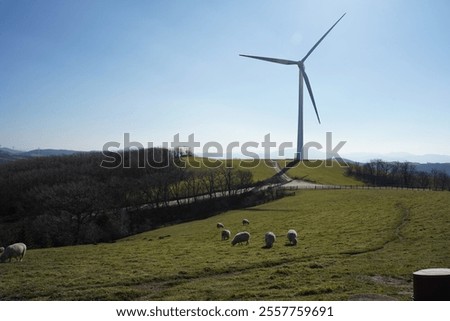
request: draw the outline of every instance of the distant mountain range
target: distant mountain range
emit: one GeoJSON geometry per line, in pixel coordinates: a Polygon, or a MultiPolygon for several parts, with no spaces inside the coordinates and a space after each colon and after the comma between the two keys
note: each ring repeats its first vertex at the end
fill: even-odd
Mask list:
{"type": "Polygon", "coordinates": [[[450,176],[450,156],[446,155],[433,154],[417,155],[412,154],[408,153],[395,153],[381,154],[359,153],[355,153],[351,154],[346,154],[345,158],[362,163],[366,163],[372,160],[376,159],[380,159],[387,162],[393,162],[397,161],[402,162],[408,162],[413,163],[417,171],[421,171],[430,173],[432,170],[436,170],[445,172],[450,176]]]}
{"type": "Polygon", "coordinates": [[[394,161],[418,163],[450,163],[450,156],[448,155],[431,154],[415,155],[410,153],[400,152],[398,153],[388,153],[384,154],[366,153],[351,153],[343,155],[346,158],[354,160],[352,161],[364,162],[368,162],[374,159],[381,159],[384,161],[394,161]]]}

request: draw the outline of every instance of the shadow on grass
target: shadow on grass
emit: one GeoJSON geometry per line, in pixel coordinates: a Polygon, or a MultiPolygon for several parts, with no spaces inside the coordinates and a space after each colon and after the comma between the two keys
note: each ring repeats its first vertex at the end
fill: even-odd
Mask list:
{"type": "Polygon", "coordinates": [[[296,246],[296,244],[286,243],[283,245],[287,247],[292,247],[296,246]]]}

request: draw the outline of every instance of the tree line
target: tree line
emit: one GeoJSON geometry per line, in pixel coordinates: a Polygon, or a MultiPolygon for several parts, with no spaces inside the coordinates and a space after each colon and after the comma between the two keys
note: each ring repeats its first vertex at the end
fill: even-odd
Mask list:
{"type": "Polygon", "coordinates": [[[370,185],[377,186],[392,186],[427,189],[442,190],[450,190],[450,177],[446,172],[433,169],[430,173],[422,171],[418,171],[413,163],[407,162],[387,162],[377,159],[364,164],[356,163],[350,163],[345,172],[348,176],[352,176],[370,185]]]}
{"type": "Polygon", "coordinates": [[[241,195],[253,185],[253,177],[250,171],[221,166],[214,168],[190,168],[183,157],[174,151],[160,148],[121,152],[120,160],[116,157],[115,161],[122,162],[108,168],[99,166],[108,154],[96,152],[54,157],[42,157],[16,161],[0,165],[0,241],[3,245],[21,241],[35,247],[46,247],[112,241],[119,238],[179,220],[194,219],[203,215],[235,206],[245,200],[241,195]],[[218,199],[222,201],[211,202],[218,199]]]}

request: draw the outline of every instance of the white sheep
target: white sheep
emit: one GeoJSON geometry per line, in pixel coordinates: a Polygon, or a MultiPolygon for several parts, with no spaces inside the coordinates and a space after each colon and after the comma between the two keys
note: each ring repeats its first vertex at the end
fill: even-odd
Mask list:
{"type": "Polygon", "coordinates": [[[246,242],[247,246],[249,243],[250,235],[251,234],[245,231],[244,232],[240,232],[235,235],[231,243],[233,246],[238,243],[242,244],[240,243],[246,242]]]}
{"type": "Polygon", "coordinates": [[[274,233],[272,232],[267,232],[265,235],[265,246],[266,248],[270,248],[272,247],[274,242],[276,241],[276,237],[274,233]]]}
{"type": "Polygon", "coordinates": [[[250,223],[248,219],[243,219],[242,224],[245,225],[249,225],[250,223]]]}
{"type": "Polygon", "coordinates": [[[232,231],[225,229],[221,231],[221,236],[222,240],[228,240],[231,236],[231,232],[232,231]]]}
{"type": "Polygon", "coordinates": [[[9,245],[0,256],[0,262],[3,262],[2,263],[6,261],[11,262],[11,259],[14,258],[17,260],[22,261],[23,258],[26,252],[27,246],[23,243],[14,243],[16,244],[9,245]]]}
{"type": "Polygon", "coordinates": [[[297,232],[295,230],[291,229],[290,229],[287,234],[287,236],[288,240],[291,245],[297,245],[297,232]]]}
{"type": "Polygon", "coordinates": [[[224,224],[220,223],[217,223],[217,228],[224,228],[224,224]]]}

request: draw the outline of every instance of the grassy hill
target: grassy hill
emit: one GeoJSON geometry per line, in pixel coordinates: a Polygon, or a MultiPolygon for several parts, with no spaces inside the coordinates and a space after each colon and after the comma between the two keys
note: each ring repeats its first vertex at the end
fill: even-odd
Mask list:
{"type": "Polygon", "coordinates": [[[187,167],[200,170],[204,170],[208,168],[222,168],[225,166],[236,169],[249,170],[253,175],[253,182],[263,181],[271,177],[276,174],[275,170],[271,166],[266,164],[265,160],[258,160],[260,159],[253,160],[233,159],[229,160],[217,159],[211,159],[199,157],[188,157],[183,159],[187,167]]]}
{"type": "MultiPolygon", "coordinates": [[[[304,161],[289,169],[286,174],[293,179],[299,179],[319,184],[334,185],[356,185],[360,186],[365,184],[363,182],[351,177],[345,175],[345,167],[340,166],[337,161],[332,161],[331,167],[321,160],[316,161],[304,161]]],[[[271,177],[276,173],[271,162],[267,162],[263,159],[251,160],[234,159],[230,160],[210,159],[198,157],[190,157],[185,159],[187,166],[194,169],[203,170],[207,168],[215,168],[227,166],[236,169],[248,170],[252,172],[254,182],[263,181],[271,177]]],[[[278,160],[279,168],[285,168],[287,163],[291,162],[291,160],[278,160]]]]}
{"type": "Polygon", "coordinates": [[[422,268],[450,266],[450,223],[448,211],[450,207],[450,194],[446,192],[387,190],[340,190],[318,191],[300,191],[294,196],[251,208],[227,212],[212,218],[167,227],[133,236],[110,244],[105,244],[29,250],[21,263],[0,264],[1,283],[0,300],[279,300],[345,300],[367,295],[382,295],[401,300],[410,300],[412,293],[412,272],[422,268]],[[253,235],[249,245],[231,246],[229,241],[221,241],[216,224],[219,220],[234,233],[246,229],[253,235]],[[262,249],[265,231],[273,231],[278,237],[273,249],[262,249]],[[299,235],[299,245],[286,247],[286,231],[294,227],[299,235]],[[242,218],[248,218],[251,223],[244,228],[241,224],[242,218]]]}
{"type": "MultiPolygon", "coordinates": [[[[332,161],[331,166],[328,166],[324,160],[317,160],[315,161],[303,161],[299,163],[294,167],[289,169],[286,173],[288,176],[294,179],[299,179],[319,184],[332,185],[364,185],[364,183],[352,177],[345,176],[345,167],[340,166],[338,162],[334,160],[332,161]]],[[[278,163],[281,168],[285,168],[287,163],[292,160],[279,160],[278,163]]]]}

